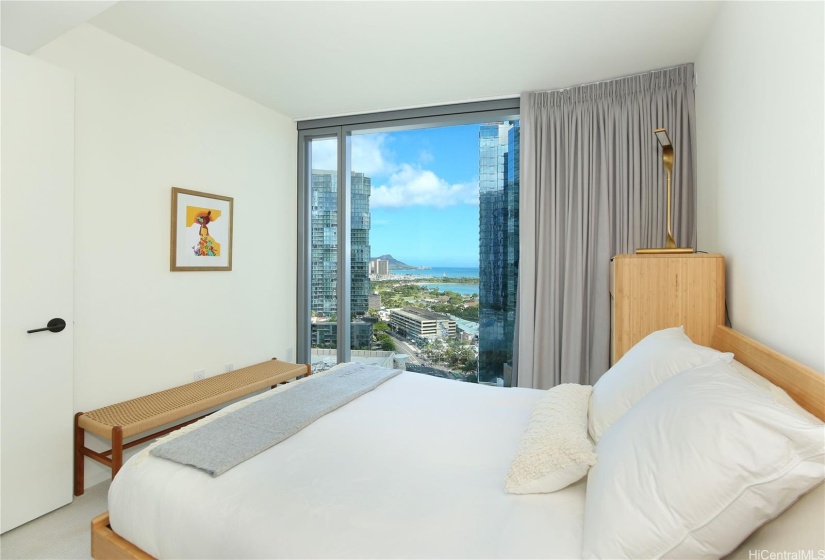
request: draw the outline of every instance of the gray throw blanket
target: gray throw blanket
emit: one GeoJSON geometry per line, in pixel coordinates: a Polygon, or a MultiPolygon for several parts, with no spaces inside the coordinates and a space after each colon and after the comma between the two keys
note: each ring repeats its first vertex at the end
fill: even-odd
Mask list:
{"type": "Polygon", "coordinates": [[[401,370],[393,370],[357,363],[349,363],[327,374],[311,377],[305,381],[262,400],[257,401],[158,446],[151,450],[151,454],[200,469],[216,477],[248,459],[290,437],[319,418],[370,391],[385,381],[399,374],[401,370]]]}

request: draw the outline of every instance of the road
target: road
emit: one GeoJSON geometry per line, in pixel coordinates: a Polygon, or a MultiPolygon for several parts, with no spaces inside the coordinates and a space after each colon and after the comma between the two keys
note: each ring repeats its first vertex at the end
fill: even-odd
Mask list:
{"type": "Polygon", "coordinates": [[[396,352],[406,354],[409,356],[407,363],[418,365],[423,365],[423,362],[419,359],[417,354],[408,343],[401,339],[396,337],[392,332],[390,335],[396,344],[396,352]]]}

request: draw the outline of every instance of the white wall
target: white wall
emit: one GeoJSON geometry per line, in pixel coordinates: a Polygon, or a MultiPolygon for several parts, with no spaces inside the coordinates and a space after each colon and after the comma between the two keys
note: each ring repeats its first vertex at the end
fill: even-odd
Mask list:
{"type": "MultiPolygon", "coordinates": [[[[292,120],[141,50],[90,25],[83,25],[39,50],[35,56],[74,72],[76,87],[75,136],[75,411],[84,411],[193,381],[193,371],[205,368],[207,376],[222,373],[226,362],[233,362],[236,368],[272,358],[294,360],[296,328],[296,130],[292,120]],[[173,186],[234,197],[234,251],[232,272],[169,272],[170,200],[173,186]]],[[[109,473],[87,461],[87,486],[103,479],[109,473]]]]}
{"type": "Polygon", "coordinates": [[[696,93],[699,203],[698,248],[723,253],[727,261],[727,296],[732,323],[736,329],[822,372],[825,368],[823,345],[825,338],[824,312],[825,270],[823,143],[824,70],[823,2],[722,2],[718,16],[695,63],[698,85],[696,93]]]}

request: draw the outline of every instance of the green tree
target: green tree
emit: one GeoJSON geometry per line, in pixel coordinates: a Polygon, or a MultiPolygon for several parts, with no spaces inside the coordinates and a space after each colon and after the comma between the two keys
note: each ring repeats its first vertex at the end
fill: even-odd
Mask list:
{"type": "Polygon", "coordinates": [[[473,356],[463,363],[460,368],[463,371],[476,373],[478,366],[478,361],[477,357],[473,356]]]}
{"type": "Polygon", "coordinates": [[[377,340],[380,342],[382,350],[387,351],[393,351],[397,348],[395,342],[389,334],[383,333],[377,334],[377,340]]]}

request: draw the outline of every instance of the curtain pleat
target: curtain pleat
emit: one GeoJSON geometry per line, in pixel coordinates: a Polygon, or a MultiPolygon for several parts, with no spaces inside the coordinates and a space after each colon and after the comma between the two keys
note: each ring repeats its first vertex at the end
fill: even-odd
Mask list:
{"type": "Polygon", "coordinates": [[[610,336],[609,265],[612,255],[633,252],[640,247],[664,247],[666,231],[666,174],[653,130],[666,127],[674,147],[672,230],[678,246],[695,246],[696,235],[694,65],[687,65],[569,89],[521,94],[520,256],[514,368],[519,386],[546,389],[561,383],[593,383],[608,369],[610,336]]]}

